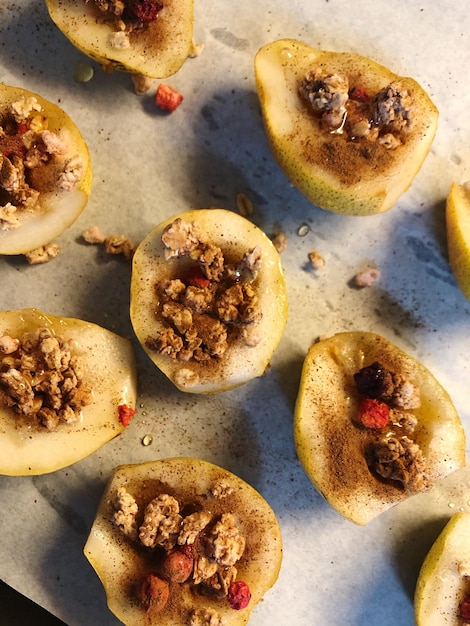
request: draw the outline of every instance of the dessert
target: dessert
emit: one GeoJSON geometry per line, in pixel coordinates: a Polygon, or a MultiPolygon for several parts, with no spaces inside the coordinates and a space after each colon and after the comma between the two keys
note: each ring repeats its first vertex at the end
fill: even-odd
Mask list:
{"type": "Polygon", "coordinates": [[[135,411],[136,393],[136,370],[132,348],[129,341],[99,326],[77,319],[57,317],[32,309],[0,311],[0,462],[0,474],[13,475],[37,475],[55,471],[82,459],[122,432],[135,411]]]}
{"type": "Polygon", "coordinates": [[[470,623],[470,514],[465,512],[458,512],[452,516],[432,546],[425,559],[419,573],[415,594],[415,618],[417,626],[440,626],[444,623],[448,626],[463,626],[470,623]]]}
{"type": "Polygon", "coordinates": [[[446,216],[447,238],[449,259],[452,271],[459,286],[467,299],[470,299],[470,183],[462,184],[453,183],[449,192],[446,205],[446,216]]]}
{"type": "Polygon", "coordinates": [[[437,481],[465,465],[465,434],[457,412],[448,394],[430,372],[418,361],[381,336],[366,332],[346,332],[334,335],[311,346],[305,360],[295,409],[294,434],[298,457],[311,481],[328,502],[342,515],[358,524],[366,524],[378,515],[411,495],[430,488],[437,481]]]}
{"type": "Polygon", "coordinates": [[[91,162],[87,146],[81,134],[71,119],[60,107],[25,89],[0,84],[0,254],[8,255],[23,254],[47,245],[75,221],[87,204],[92,182],[91,162]]]}
{"type": "Polygon", "coordinates": [[[171,458],[117,468],[103,496],[84,551],[104,586],[110,610],[127,626],[142,626],[154,623],[160,626],[205,626],[209,625],[242,626],[248,622],[251,611],[277,579],[282,557],[282,540],[275,514],[261,495],[245,482],[227,470],[201,460],[186,458],[171,458]]]}
{"type": "Polygon", "coordinates": [[[133,258],[130,315],[135,332],[144,349],[152,360],[180,390],[195,393],[213,393],[234,388],[264,373],[284,331],[287,314],[286,286],[278,253],[269,238],[257,227],[242,216],[224,209],[199,209],[180,214],[165,221],[152,230],[137,248],[133,258]]]}
{"type": "Polygon", "coordinates": [[[188,56],[192,47],[193,15],[193,0],[46,0],[50,16],[54,22],[67,38],[81,51],[99,63],[106,71],[123,70],[153,78],[164,78],[177,72],[188,56]]]}
{"type": "Polygon", "coordinates": [[[271,149],[278,163],[291,182],[315,205],[334,212],[353,215],[368,215],[389,210],[411,183],[421,166],[429,150],[437,128],[438,111],[422,87],[414,79],[401,77],[371,60],[356,54],[322,51],[296,40],[284,39],[264,45],[255,57],[255,75],[265,128],[271,149]]]}

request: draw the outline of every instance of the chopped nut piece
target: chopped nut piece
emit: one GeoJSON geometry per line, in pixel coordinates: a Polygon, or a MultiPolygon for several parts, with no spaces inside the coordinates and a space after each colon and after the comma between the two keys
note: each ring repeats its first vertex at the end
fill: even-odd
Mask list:
{"type": "Polygon", "coordinates": [[[286,250],[288,246],[288,242],[287,237],[283,231],[279,231],[272,237],[272,241],[276,249],[280,254],[284,252],[286,250]]]}
{"type": "Polygon", "coordinates": [[[211,513],[204,511],[200,511],[189,515],[183,518],[181,531],[178,537],[178,544],[183,545],[185,544],[190,545],[194,544],[199,534],[209,523],[212,517],[211,513]]]}
{"type": "Polygon", "coordinates": [[[395,481],[400,484],[403,488],[410,488],[418,492],[426,487],[425,465],[422,452],[418,445],[406,437],[399,438],[391,436],[370,445],[369,452],[369,457],[368,461],[371,469],[381,477],[388,480],[395,481]]]}
{"type": "Polygon", "coordinates": [[[224,623],[222,617],[214,609],[208,608],[209,609],[204,608],[202,609],[197,609],[192,612],[187,626],[223,626],[224,623]]]}
{"type": "Polygon", "coordinates": [[[362,288],[371,286],[380,279],[381,273],[378,268],[367,268],[354,276],[354,284],[358,287],[362,288]]]}
{"type": "Polygon", "coordinates": [[[191,42],[191,46],[190,50],[188,54],[189,58],[195,58],[201,55],[205,47],[205,44],[203,43],[196,44],[194,37],[191,42]]]}
{"type": "Polygon", "coordinates": [[[232,494],[233,493],[233,489],[230,485],[225,482],[221,482],[217,484],[211,489],[211,494],[215,497],[220,498],[224,498],[232,494]]]}
{"type": "Polygon", "coordinates": [[[79,359],[70,352],[71,344],[52,334],[49,329],[40,328],[19,339],[7,336],[2,343],[9,349],[13,348],[12,341],[18,341],[17,348],[14,352],[10,352],[0,359],[0,385],[2,402],[13,409],[18,416],[34,422],[53,431],[61,422],[70,423],[78,420],[81,408],[91,403],[91,390],[82,383],[81,366],[79,359]]]}
{"type": "Polygon", "coordinates": [[[113,508],[115,509],[113,515],[113,521],[123,534],[130,538],[132,540],[136,540],[138,535],[138,528],[136,518],[138,511],[138,506],[132,495],[128,493],[124,486],[118,489],[112,504],[113,508]]]}
{"type": "Polygon", "coordinates": [[[177,500],[172,496],[165,494],[161,494],[149,503],[146,508],[144,514],[144,521],[139,530],[139,538],[143,545],[152,548],[159,546],[169,549],[173,548],[177,541],[181,525],[182,518],[179,512],[179,505],[177,500]]]}
{"type": "Polygon", "coordinates": [[[225,513],[215,525],[211,532],[209,539],[211,546],[212,557],[221,565],[230,566],[235,564],[241,557],[245,548],[245,539],[236,525],[234,516],[230,513],[225,513]]]}
{"type": "Polygon", "coordinates": [[[154,81],[152,78],[139,74],[132,74],[131,78],[133,83],[135,92],[138,96],[142,95],[150,90],[152,86],[154,81]]]}
{"type": "MultiPolygon", "coordinates": [[[[197,263],[185,271],[185,275],[162,283],[157,288],[159,299],[159,309],[157,313],[166,324],[156,337],[147,337],[146,346],[177,360],[202,362],[222,357],[228,349],[230,339],[234,337],[245,338],[245,344],[255,346],[259,341],[256,331],[245,333],[247,327],[255,327],[262,315],[258,303],[255,281],[262,264],[260,249],[256,247],[246,252],[238,263],[227,263],[220,248],[207,242],[207,236],[195,222],[189,223],[177,218],[163,230],[162,238],[166,259],[188,257],[197,263]]],[[[188,372],[190,380],[193,375],[188,369],[178,374],[184,380],[188,372]]]]}
{"type": "Polygon", "coordinates": [[[87,243],[94,244],[100,244],[104,242],[107,236],[101,232],[97,226],[95,226],[86,230],[82,235],[84,239],[87,243]]]}
{"type": "Polygon", "coordinates": [[[308,255],[308,256],[310,263],[314,269],[320,269],[325,266],[326,263],[324,258],[323,257],[319,252],[315,251],[311,251],[308,255]]]}
{"type": "Polygon", "coordinates": [[[46,263],[53,259],[57,257],[60,252],[60,246],[54,243],[50,243],[45,246],[42,246],[25,254],[26,260],[30,265],[41,264],[46,263]]]}

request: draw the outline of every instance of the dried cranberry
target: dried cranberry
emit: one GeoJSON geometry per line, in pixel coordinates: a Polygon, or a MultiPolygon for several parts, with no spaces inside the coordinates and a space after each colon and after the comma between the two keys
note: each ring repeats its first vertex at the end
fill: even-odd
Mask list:
{"type": "Polygon", "coordinates": [[[466,594],[460,605],[460,616],[464,621],[465,619],[465,623],[470,623],[470,594],[466,594]]]}
{"type": "Polygon", "coordinates": [[[165,607],[168,601],[170,593],[170,588],[168,583],[153,573],[148,573],[141,578],[137,585],[135,590],[136,596],[139,601],[146,610],[152,610],[152,612],[159,612],[165,607]]]}
{"type": "Polygon", "coordinates": [[[131,407],[127,405],[123,404],[118,406],[118,418],[120,423],[125,427],[129,425],[132,419],[136,413],[136,410],[131,407]]]}
{"type": "Polygon", "coordinates": [[[230,605],[232,609],[239,610],[244,609],[248,605],[251,598],[251,593],[248,586],[246,582],[240,581],[235,581],[230,584],[227,597],[230,605]]]}
{"type": "Polygon", "coordinates": [[[385,398],[392,394],[394,387],[393,378],[391,372],[385,368],[378,362],[375,362],[370,365],[363,368],[358,372],[354,374],[354,378],[358,392],[362,395],[371,398],[385,398]]]}
{"type": "Polygon", "coordinates": [[[389,421],[390,409],[386,404],[375,399],[369,398],[364,398],[361,402],[359,408],[358,420],[363,427],[374,429],[380,429],[386,426],[389,421]]]}
{"type": "Polygon", "coordinates": [[[155,101],[157,106],[161,109],[171,112],[175,111],[182,102],[183,100],[183,96],[169,85],[161,83],[158,87],[155,97],[155,101]]]}
{"type": "Polygon", "coordinates": [[[155,20],[163,7],[163,3],[159,0],[128,0],[127,5],[127,13],[133,18],[137,19],[142,22],[150,22],[155,20]]]}
{"type": "Polygon", "coordinates": [[[367,102],[371,99],[368,93],[364,88],[358,87],[354,87],[350,90],[349,95],[349,97],[354,100],[361,102],[367,102]]]}

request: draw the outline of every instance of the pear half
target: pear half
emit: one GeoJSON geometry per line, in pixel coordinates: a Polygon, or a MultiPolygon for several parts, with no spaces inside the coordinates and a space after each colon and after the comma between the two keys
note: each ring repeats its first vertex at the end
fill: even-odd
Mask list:
{"type": "Polygon", "coordinates": [[[381,336],[367,332],[346,332],[334,335],[311,346],[304,362],[295,410],[294,429],[295,442],[299,459],[313,484],[332,506],[345,517],[358,524],[366,524],[383,512],[416,492],[405,485],[383,480],[370,470],[366,457],[366,450],[376,432],[359,427],[356,420],[360,401],[354,378],[356,372],[376,362],[420,389],[421,406],[410,411],[416,421],[415,431],[410,436],[421,449],[424,459],[424,474],[427,478],[428,486],[465,465],[465,435],[460,419],[448,394],[430,372],[418,361],[381,336]]]}
{"type": "Polygon", "coordinates": [[[446,219],[448,250],[450,264],[452,271],[459,286],[466,298],[470,300],[470,183],[462,184],[453,183],[448,194],[446,206],[446,219]]]}
{"type": "Polygon", "coordinates": [[[147,354],[162,372],[182,391],[194,393],[215,393],[235,388],[256,377],[263,375],[282,336],[287,321],[287,292],[279,254],[270,239],[255,225],[240,215],[225,209],[210,208],[187,211],[166,220],[154,228],[140,244],[134,255],[132,272],[130,314],[135,333],[147,354]],[[229,332],[228,348],[222,356],[200,362],[192,358],[174,358],[149,346],[148,338],[156,336],[168,326],[160,313],[161,304],[158,292],[159,286],[172,279],[185,279],[191,260],[186,257],[167,258],[161,234],[177,219],[187,224],[196,223],[207,237],[209,242],[221,249],[226,261],[240,260],[246,252],[256,249],[260,252],[261,264],[253,284],[255,290],[260,318],[248,327],[252,338],[247,340],[235,329],[229,332]]]}
{"type": "Polygon", "coordinates": [[[420,168],[429,150],[437,129],[438,111],[422,87],[414,79],[401,77],[370,59],[353,53],[322,51],[294,39],[283,39],[264,45],[258,52],[255,59],[255,76],[267,138],[274,156],[281,168],[293,184],[315,205],[337,213],[353,215],[369,215],[389,210],[409,186],[420,168]],[[330,133],[320,128],[319,122],[299,95],[299,86],[306,73],[317,67],[330,74],[340,73],[348,78],[350,90],[357,88],[371,96],[394,82],[401,91],[409,90],[414,98],[412,124],[404,143],[393,149],[386,148],[377,141],[351,140],[339,132],[330,133]]]}
{"type": "Polygon", "coordinates": [[[222,621],[210,623],[222,623],[226,626],[241,626],[247,623],[252,609],[277,580],[282,558],[282,540],[275,514],[266,501],[253,487],[227,470],[202,460],[181,457],[152,461],[141,464],[120,466],[115,471],[104,493],[83,552],[95,570],[105,589],[109,609],[127,626],[148,626],[151,622],[163,626],[183,626],[190,623],[189,618],[195,609],[215,611],[222,621]],[[144,508],[152,499],[161,494],[169,494],[178,500],[180,512],[209,511],[215,520],[227,512],[231,512],[246,541],[245,550],[236,565],[237,570],[236,579],[247,583],[251,593],[251,600],[245,608],[237,610],[230,607],[225,597],[219,598],[198,592],[191,579],[183,583],[170,583],[170,598],[165,608],[155,615],[143,608],[135,599],[135,586],[142,576],[158,567],[158,556],[153,549],[144,549],[126,537],[112,520],[113,510],[111,505],[118,489],[123,487],[134,499],[138,507],[137,523],[142,524],[144,508]]]}
{"type": "Polygon", "coordinates": [[[95,6],[93,1],[77,0],[46,0],[51,19],[75,47],[92,59],[101,64],[106,71],[122,70],[154,78],[164,78],[176,73],[183,64],[191,49],[193,29],[193,0],[166,0],[156,19],[131,32],[129,38],[129,46],[118,47],[111,45],[110,40],[115,29],[111,20],[105,18],[103,13],[95,6]]]}
{"type": "MultiPolygon", "coordinates": [[[[86,457],[122,432],[125,428],[119,417],[119,407],[124,405],[130,409],[135,408],[137,389],[135,360],[130,341],[99,326],[79,319],[58,317],[44,313],[36,309],[0,311],[0,337],[7,336],[21,341],[26,334],[43,328],[51,331],[53,335],[72,343],[71,354],[81,359],[82,383],[91,389],[91,403],[81,408],[79,420],[73,423],[61,423],[53,430],[24,421],[5,403],[0,404],[0,474],[13,475],[37,475],[51,472],[70,465],[86,457]]],[[[33,374],[41,377],[41,371],[33,374]]]]}
{"type": "Polygon", "coordinates": [[[452,516],[432,546],[425,559],[419,573],[415,594],[415,614],[416,626],[461,626],[464,622],[459,616],[459,608],[464,597],[470,595],[470,513],[458,512],[452,516]]]}
{"type": "Polygon", "coordinates": [[[30,183],[31,187],[39,191],[38,201],[32,209],[21,211],[20,225],[9,228],[0,228],[0,254],[9,255],[22,254],[48,244],[70,226],[79,216],[87,204],[91,189],[92,181],[91,159],[86,143],[77,127],[67,113],[58,106],[37,94],[21,88],[0,84],[0,126],[4,125],[12,103],[35,98],[41,109],[38,113],[38,117],[45,117],[45,129],[56,133],[65,143],[68,150],[57,159],[52,159],[50,163],[34,171],[35,180],[30,183]],[[57,161],[63,163],[76,158],[81,164],[81,175],[72,189],[57,189],[54,183],[57,175],[57,161]]]}

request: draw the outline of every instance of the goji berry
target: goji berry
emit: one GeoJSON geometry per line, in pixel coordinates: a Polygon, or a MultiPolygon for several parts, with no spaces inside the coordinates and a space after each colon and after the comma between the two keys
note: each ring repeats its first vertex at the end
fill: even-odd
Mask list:
{"type": "Polygon", "coordinates": [[[460,616],[465,622],[466,623],[470,623],[470,594],[466,594],[460,605],[460,616]]]}
{"type": "Polygon", "coordinates": [[[136,412],[137,411],[127,405],[123,404],[118,406],[118,418],[120,423],[125,427],[129,425],[136,412]]]}
{"type": "Polygon", "coordinates": [[[244,609],[248,605],[251,598],[251,593],[247,584],[243,581],[235,581],[230,584],[227,597],[230,605],[232,609],[239,610],[244,609]]]}
{"type": "Polygon", "coordinates": [[[367,92],[364,88],[359,87],[355,87],[351,89],[350,94],[349,94],[351,99],[361,102],[368,102],[370,98],[369,94],[367,92]]]}
{"type": "Polygon", "coordinates": [[[390,409],[386,404],[375,399],[369,398],[363,398],[360,404],[359,410],[358,420],[365,428],[380,429],[387,425],[389,421],[390,409]]]}
{"type": "Polygon", "coordinates": [[[210,286],[210,278],[209,280],[198,266],[193,266],[187,274],[185,278],[185,282],[193,286],[204,288],[210,286]]]}
{"type": "Polygon", "coordinates": [[[127,10],[131,16],[142,22],[147,22],[154,21],[157,17],[158,13],[163,9],[163,3],[159,0],[128,0],[127,6],[127,10]]]}
{"type": "Polygon", "coordinates": [[[156,105],[160,108],[167,111],[172,112],[180,105],[183,100],[183,96],[169,85],[162,83],[158,86],[155,98],[156,105]]]}

